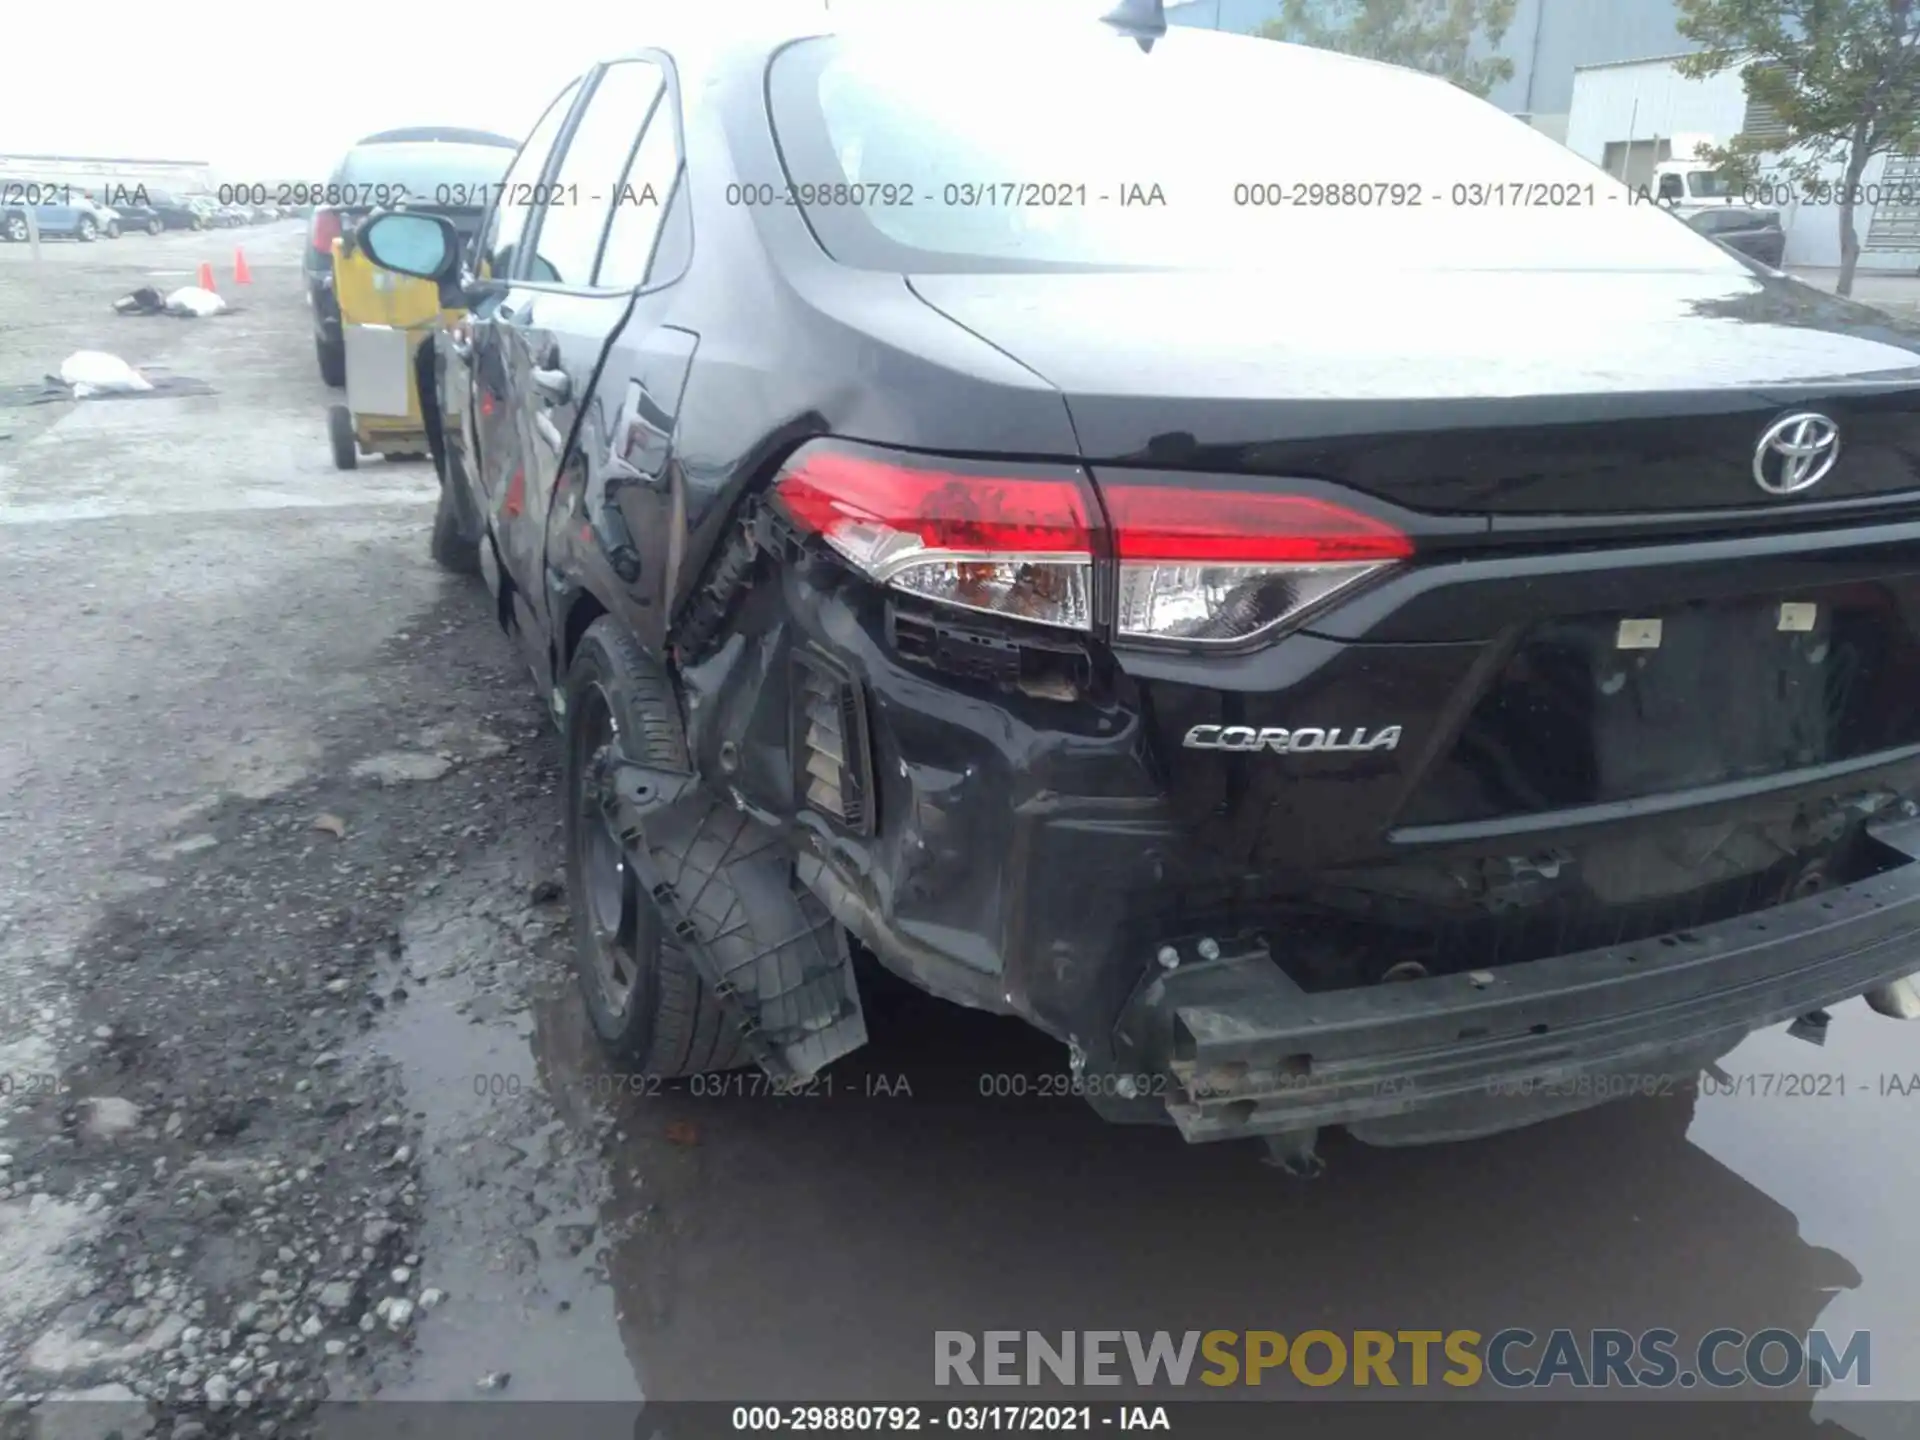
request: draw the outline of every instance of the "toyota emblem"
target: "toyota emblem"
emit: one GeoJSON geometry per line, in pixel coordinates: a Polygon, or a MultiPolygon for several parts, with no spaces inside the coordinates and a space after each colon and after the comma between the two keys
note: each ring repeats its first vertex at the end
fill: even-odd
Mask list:
{"type": "Polygon", "coordinates": [[[1831,470],[1840,452],[1839,426],[1827,416],[1812,412],[1798,412],[1781,418],[1768,427],[1758,442],[1752,468],[1755,483],[1766,493],[1783,496],[1803,491],[1820,482],[1831,470]]]}

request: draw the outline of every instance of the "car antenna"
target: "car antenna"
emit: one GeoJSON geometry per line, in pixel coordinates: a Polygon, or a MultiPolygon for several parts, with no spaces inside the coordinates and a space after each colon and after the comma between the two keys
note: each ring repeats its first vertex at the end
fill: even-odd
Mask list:
{"type": "Polygon", "coordinates": [[[1164,11],[1164,0],[1120,0],[1119,4],[1102,17],[1103,22],[1134,38],[1143,52],[1150,52],[1155,41],[1163,37],[1168,29],[1164,11]]]}

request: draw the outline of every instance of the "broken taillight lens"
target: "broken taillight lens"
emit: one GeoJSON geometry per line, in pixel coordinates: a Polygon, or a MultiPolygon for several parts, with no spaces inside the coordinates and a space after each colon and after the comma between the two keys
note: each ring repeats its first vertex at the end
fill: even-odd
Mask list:
{"type": "Polygon", "coordinates": [[[1083,630],[1091,630],[1094,502],[1084,479],[1073,468],[1002,466],[982,470],[951,461],[928,462],[851,447],[815,445],[804,448],[776,481],[776,493],[791,520],[820,537],[874,581],[929,600],[1028,621],[1083,630]]]}
{"type": "Polygon", "coordinates": [[[1012,618],[1086,631],[1094,629],[1095,564],[1115,566],[1113,627],[1116,639],[1201,644],[1237,643],[1302,616],[1342,590],[1414,553],[1409,537],[1383,520],[1319,499],[1250,488],[1102,476],[1098,495],[1084,472],[1073,466],[982,464],[917,457],[835,442],[815,442],[802,448],[777,479],[775,491],[787,515],[806,532],[816,533],[871,580],[926,599],[1012,618]]]}

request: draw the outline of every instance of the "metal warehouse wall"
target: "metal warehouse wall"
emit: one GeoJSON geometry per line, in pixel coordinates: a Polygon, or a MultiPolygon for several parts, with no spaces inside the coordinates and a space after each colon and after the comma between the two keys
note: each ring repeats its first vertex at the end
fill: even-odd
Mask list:
{"type": "Polygon", "coordinates": [[[1564,143],[1591,163],[1603,164],[1608,143],[1663,137],[1685,132],[1707,133],[1722,142],[1742,129],[1746,105],[1744,87],[1737,71],[1728,71],[1704,81],[1688,81],[1678,76],[1669,60],[1614,66],[1579,71],[1571,88],[1572,107],[1564,143]]]}
{"type": "MultiPolygon", "coordinates": [[[[1861,272],[1878,270],[1910,274],[1920,265],[1920,232],[1916,226],[1916,206],[1910,202],[1904,205],[1862,203],[1855,206],[1854,222],[1863,247],[1859,262],[1861,272]]],[[[1831,204],[1795,203],[1782,210],[1782,221],[1787,230],[1786,264],[1798,266],[1835,268],[1841,263],[1837,207],[1831,204]]],[[[1882,184],[1905,197],[1920,193],[1920,180],[1909,158],[1890,159],[1883,155],[1870,160],[1860,182],[1870,201],[1878,201],[1882,184]]],[[[1827,178],[1838,183],[1843,168],[1837,163],[1824,167],[1827,178]]]]}
{"type": "MultiPolygon", "coordinates": [[[[1576,67],[1680,54],[1695,48],[1675,30],[1675,0],[1521,0],[1499,50],[1514,63],[1514,75],[1491,91],[1488,100],[1511,112],[1531,116],[1538,127],[1561,139],[1571,105],[1576,67]]],[[[1280,0],[1186,0],[1166,7],[1170,23],[1249,33],[1280,13],[1280,0]]]]}
{"type": "Polygon", "coordinates": [[[1682,38],[1675,27],[1675,0],[1522,0],[1502,50],[1515,60],[1516,75],[1488,97],[1507,109],[1540,117],[1566,116],[1571,110],[1576,68],[1673,55],[1699,48],[1682,38]]]}
{"type": "MultiPolygon", "coordinates": [[[[1705,133],[1722,143],[1742,130],[1747,113],[1744,86],[1736,69],[1695,82],[1678,76],[1670,59],[1581,70],[1575,79],[1566,142],[1570,149],[1596,164],[1604,163],[1609,143],[1670,137],[1677,133],[1705,133]]],[[[1880,204],[1883,182],[1899,198],[1920,195],[1920,162],[1899,159],[1889,175],[1886,157],[1875,157],[1861,178],[1867,202],[1856,206],[1855,221],[1863,246],[1861,269],[1911,273],[1920,263],[1920,203],[1880,204]]],[[[1779,208],[1787,237],[1785,260],[1789,266],[1837,268],[1840,256],[1837,207],[1830,203],[1810,204],[1797,199],[1779,208]]],[[[1836,162],[1825,167],[1828,178],[1838,180],[1841,166],[1836,162]]]]}

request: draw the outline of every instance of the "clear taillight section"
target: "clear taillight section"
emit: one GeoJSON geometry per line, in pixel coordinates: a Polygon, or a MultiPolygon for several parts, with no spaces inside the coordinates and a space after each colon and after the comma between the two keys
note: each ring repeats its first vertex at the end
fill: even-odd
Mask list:
{"type": "Polygon", "coordinates": [[[1372,564],[1291,567],[1281,570],[1255,566],[1153,565],[1122,565],[1114,626],[1119,637],[1221,643],[1242,641],[1302,614],[1380,568],[1372,564]]]}
{"type": "Polygon", "coordinates": [[[877,583],[942,603],[1039,623],[1085,630],[1092,628],[1093,499],[1079,472],[1050,467],[951,468],[954,462],[926,463],[849,448],[814,445],[802,450],[777,481],[777,493],[791,519],[816,534],[877,583]]]}
{"type": "Polygon", "coordinates": [[[1296,618],[1355,583],[1412,554],[1410,539],[1388,523],[1322,500],[1251,489],[1196,489],[1187,485],[1108,481],[1102,486],[1119,569],[1114,630],[1119,638],[1214,643],[1236,643],[1296,618]]]}
{"type": "Polygon", "coordinates": [[[1095,565],[1115,566],[1112,626],[1117,640],[1195,645],[1239,643],[1295,620],[1341,591],[1414,553],[1409,537],[1383,520],[1323,500],[1250,487],[1206,486],[1103,476],[1098,490],[1077,467],[993,465],[926,459],[840,443],[816,442],[802,448],[775,483],[780,503],[797,526],[820,537],[873,581],[941,604],[1082,631],[1095,629],[1095,565]]]}

